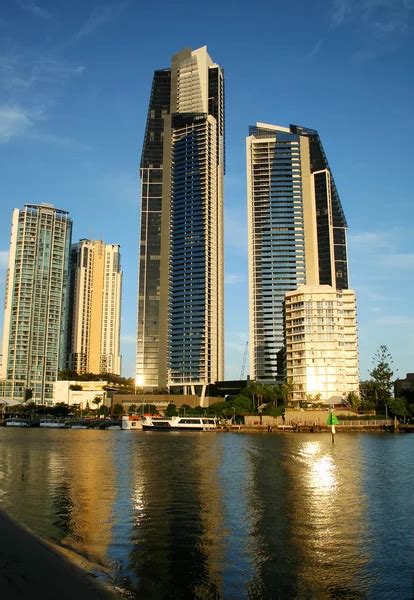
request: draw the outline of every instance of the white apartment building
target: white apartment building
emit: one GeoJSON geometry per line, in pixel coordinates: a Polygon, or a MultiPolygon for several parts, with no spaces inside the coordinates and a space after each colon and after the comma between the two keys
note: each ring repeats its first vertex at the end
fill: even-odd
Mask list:
{"type": "Polygon", "coordinates": [[[292,401],[318,401],[326,403],[335,403],[343,401],[349,392],[359,393],[358,341],[357,334],[356,303],[354,290],[348,289],[338,290],[328,285],[304,285],[295,290],[287,293],[285,301],[286,355],[287,380],[293,383],[292,401]]]}
{"type": "Polygon", "coordinates": [[[13,211],[5,300],[2,360],[0,378],[4,380],[3,393],[5,399],[19,401],[31,400],[40,404],[49,404],[53,398],[53,386],[59,370],[64,367],[66,343],[66,312],[68,289],[68,271],[72,224],[68,212],[47,204],[26,204],[23,209],[13,211]]]}

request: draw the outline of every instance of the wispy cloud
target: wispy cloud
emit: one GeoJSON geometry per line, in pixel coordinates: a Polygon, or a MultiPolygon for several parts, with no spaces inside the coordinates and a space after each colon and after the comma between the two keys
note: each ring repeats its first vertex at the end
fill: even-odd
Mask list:
{"type": "Polygon", "coordinates": [[[0,283],[2,286],[5,282],[6,278],[6,274],[8,266],[8,261],[9,255],[8,251],[4,250],[0,252],[0,283]]]}
{"type": "Polygon", "coordinates": [[[8,260],[9,254],[7,250],[2,250],[4,251],[0,251],[0,270],[4,270],[7,269],[8,265],[8,260]]]}
{"type": "Polygon", "coordinates": [[[414,327],[414,316],[402,315],[384,315],[375,319],[375,323],[380,326],[384,326],[397,327],[405,326],[414,327]]]}
{"type": "Polygon", "coordinates": [[[127,3],[123,2],[123,3],[100,6],[95,7],[88,18],[80,28],[76,35],[77,39],[84,37],[91,34],[101,27],[115,18],[123,11],[127,3]]]}
{"type": "Polygon", "coordinates": [[[225,275],[224,282],[227,285],[235,285],[241,283],[245,281],[245,277],[241,274],[235,273],[229,273],[225,275]]]}
{"type": "Polygon", "coordinates": [[[324,40],[323,39],[319,39],[315,44],[311,50],[308,55],[310,59],[311,58],[312,58],[318,54],[321,49],[323,45],[324,40]]]}
{"type": "Polygon", "coordinates": [[[358,249],[368,253],[376,252],[380,250],[391,250],[394,246],[395,232],[385,231],[364,231],[360,232],[352,233],[348,236],[350,246],[358,249]]]}
{"type": "Polygon", "coordinates": [[[246,215],[244,211],[233,207],[225,210],[224,218],[225,220],[225,243],[228,250],[235,254],[245,256],[247,253],[247,226],[246,215]]]}
{"type": "Polygon", "coordinates": [[[135,344],[136,342],[136,338],[135,334],[134,334],[128,333],[130,334],[125,334],[121,335],[121,342],[125,344],[135,344]]]}
{"type": "Polygon", "coordinates": [[[31,14],[36,17],[43,19],[50,19],[51,15],[49,11],[43,7],[36,3],[30,0],[15,0],[15,3],[23,10],[31,14]]]}
{"type": "Polygon", "coordinates": [[[23,135],[28,128],[32,125],[32,121],[27,110],[18,106],[0,106],[0,144],[6,143],[12,138],[23,135]]]}
{"type": "Polygon", "coordinates": [[[43,131],[33,131],[26,133],[25,137],[38,143],[47,144],[63,147],[66,147],[76,149],[80,151],[91,150],[90,146],[79,141],[73,138],[65,136],[61,136],[43,131]]]}
{"type": "Polygon", "coordinates": [[[83,64],[72,64],[48,55],[27,53],[20,49],[8,49],[2,52],[0,47],[0,92],[2,100],[0,104],[0,143],[4,144],[19,136],[38,134],[38,141],[68,145],[69,140],[46,132],[39,132],[37,126],[41,122],[47,121],[48,114],[67,81],[82,74],[84,70],[83,64]]]}
{"type": "Polygon", "coordinates": [[[352,13],[352,0],[333,0],[331,11],[331,25],[335,27],[341,25],[349,18],[352,13]]]}
{"type": "Polygon", "coordinates": [[[381,36],[403,32],[407,30],[407,20],[414,8],[414,3],[410,0],[333,0],[331,5],[330,18],[331,25],[333,28],[342,26],[348,23],[360,23],[372,32],[381,36]]]}
{"type": "Polygon", "coordinates": [[[397,253],[399,252],[382,257],[382,264],[390,269],[395,270],[414,270],[414,253],[397,253]]]}

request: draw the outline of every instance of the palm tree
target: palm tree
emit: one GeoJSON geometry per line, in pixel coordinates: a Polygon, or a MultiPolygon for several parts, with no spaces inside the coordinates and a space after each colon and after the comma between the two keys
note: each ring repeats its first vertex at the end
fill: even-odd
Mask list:
{"type": "Polygon", "coordinates": [[[97,410],[99,407],[99,406],[102,402],[102,398],[98,396],[96,396],[92,402],[94,405],[95,403],[97,410]]]}

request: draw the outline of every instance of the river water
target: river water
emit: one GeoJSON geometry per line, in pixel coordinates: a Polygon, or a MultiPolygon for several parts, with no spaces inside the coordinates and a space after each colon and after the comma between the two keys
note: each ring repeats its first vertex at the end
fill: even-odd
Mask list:
{"type": "Polygon", "coordinates": [[[277,599],[281,598],[328,599],[394,598],[412,600],[414,593],[414,435],[339,433],[333,446],[329,434],[304,434],[172,433],[75,430],[0,429],[0,506],[39,534],[84,555],[120,587],[130,591],[130,598],[277,599]]]}

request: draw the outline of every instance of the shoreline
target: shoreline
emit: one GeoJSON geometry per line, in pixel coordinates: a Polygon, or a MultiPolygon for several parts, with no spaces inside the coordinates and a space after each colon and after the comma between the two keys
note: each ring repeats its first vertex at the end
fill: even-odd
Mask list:
{"type": "Polygon", "coordinates": [[[96,600],[114,600],[124,597],[115,589],[101,582],[89,567],[93,564],[86,559],[78,555],[74,551],[42,538],[4,511],[0,509],[0,539],[4,542],[0,547],[0,588],[2,595],[9,600],[39,597],[45,600],[54,600],[58,598],[62,600],[96,600]]]}

